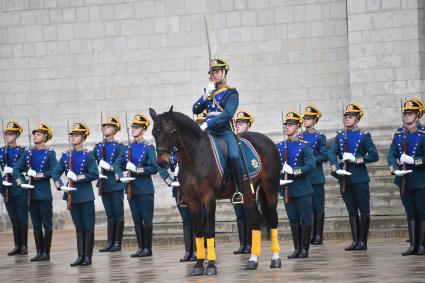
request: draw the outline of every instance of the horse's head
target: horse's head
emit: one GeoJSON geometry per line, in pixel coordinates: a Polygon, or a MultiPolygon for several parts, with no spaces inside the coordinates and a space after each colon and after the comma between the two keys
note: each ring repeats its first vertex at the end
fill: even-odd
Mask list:
{"type": "Polygon", "coordinates": [[[168,168],[170,155],[172,148],[177,145],[176,129],[174,124],[172,120],[173,110],[173,106],[171,106],[170,110],[162,114],[157,114],[154,109],[150,108],[149,111],[151,117],[154,122],[153,125],[152,133],[156,143],[157,159],[157,164],[162,168],[168,168]]]}

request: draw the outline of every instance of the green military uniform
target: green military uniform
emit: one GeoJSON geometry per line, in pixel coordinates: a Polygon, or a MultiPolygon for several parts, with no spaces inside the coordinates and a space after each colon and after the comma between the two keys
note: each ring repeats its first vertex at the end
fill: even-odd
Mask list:
{"type": "MultiPolygon", "coordinates": [[[[387,159],[391,174],[396,176],[394,182],[399,187],[401,199],[407,215],[409,238],[410,246],[402,255],[409,255],[416,254],[421,255],[425,254],[425,132],[421,126],[415,121],[409,131],[406,127],[397,129],[394,135],[393,140],[388,151],[387,159]]],[[[404,103],[403,114],[410,112],[415,114],[420,118],[423,113],[423,106],[415,100],[408,100],[404,103]]]]}
{"type": "MultiPolygon", "coordinates": [[[[366,164],[378,161],[378,153],[376,148],[369,133],[360,129],[357,125],[352,128],[345,131],[338,131],[337,135],[330,149],[329,156],[332,171],[331,175],[338,179],[341,189],[341,194],[348,210],[353,241],[345,250],[349,251],[354,250],[367,250],[367,242],[370,220],[370,203],[369,184],[370,180],[366,164]],[[344,175],[341,171],[349,172],[351,175],[344,175]],[[348,146],[344,149],[344,143],[348,146]],[[342,162],[337,162],[339,158],[342,162]]],[[[357,123],[363,115],[363,112],[357,104],[351,103],[345,108],[344,115],[353,115],[357,116],[357,123]]]]}

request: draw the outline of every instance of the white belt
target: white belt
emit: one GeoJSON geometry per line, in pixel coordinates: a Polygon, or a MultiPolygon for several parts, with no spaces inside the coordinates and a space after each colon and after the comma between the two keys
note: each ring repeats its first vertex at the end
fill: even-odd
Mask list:
{"type": "Polygon", "coordinates": [[[208,111],[207,116],[216,116],[222,113],[223,112],[216,111],[212,111],[214,112],[209,112],[208,111]]]}

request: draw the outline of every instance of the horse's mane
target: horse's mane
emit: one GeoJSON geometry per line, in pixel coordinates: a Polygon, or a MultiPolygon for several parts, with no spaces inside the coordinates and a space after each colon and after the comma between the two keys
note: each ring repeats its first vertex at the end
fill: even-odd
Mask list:
{"type": "MultiPolygon", "coordinates": [[[[180,129],[180,127],[185,129],[184,130],[189,132],[194,136],[197,138],[201,138],[203,135],[203,133],[198,124],[186,115],[182,113],[178,112],[172,112],[171,115],[171,119],[180,129]]],[[[165,112],[167,113],[163,113],[164,117],[168,118],[170,114],[170,112],[165,112]]]]}

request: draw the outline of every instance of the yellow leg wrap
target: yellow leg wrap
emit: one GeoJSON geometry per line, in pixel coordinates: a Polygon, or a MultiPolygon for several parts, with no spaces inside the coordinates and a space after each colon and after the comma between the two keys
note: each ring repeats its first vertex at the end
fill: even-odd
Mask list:
{"type": "Polygon", "coordinates": [[[261,256],[261,230],[252,230],[252,246],[251,250],[252,254],[258,257],[261,256]]]}
{"type": "Polygon", "coordinates": [[[214,261],[216,260],[215,247],[215,238],[208,238],[207,241],[208,256],[207,257],[208,261],[214,260],[214,261]]]}
{"type": "Polygon", "coordinates": [[[197,258],[200,259],[205,259],[205,252],[204,241],[204,237],[196,237],[196,242],[197,258]]]}
{"type": "Polygon", "coordinates": [[[280,250],[280,248],[278,240],[278,230],[276,229],[271,229],[271,249],[273,253],[278,253],[280,250]]]}

